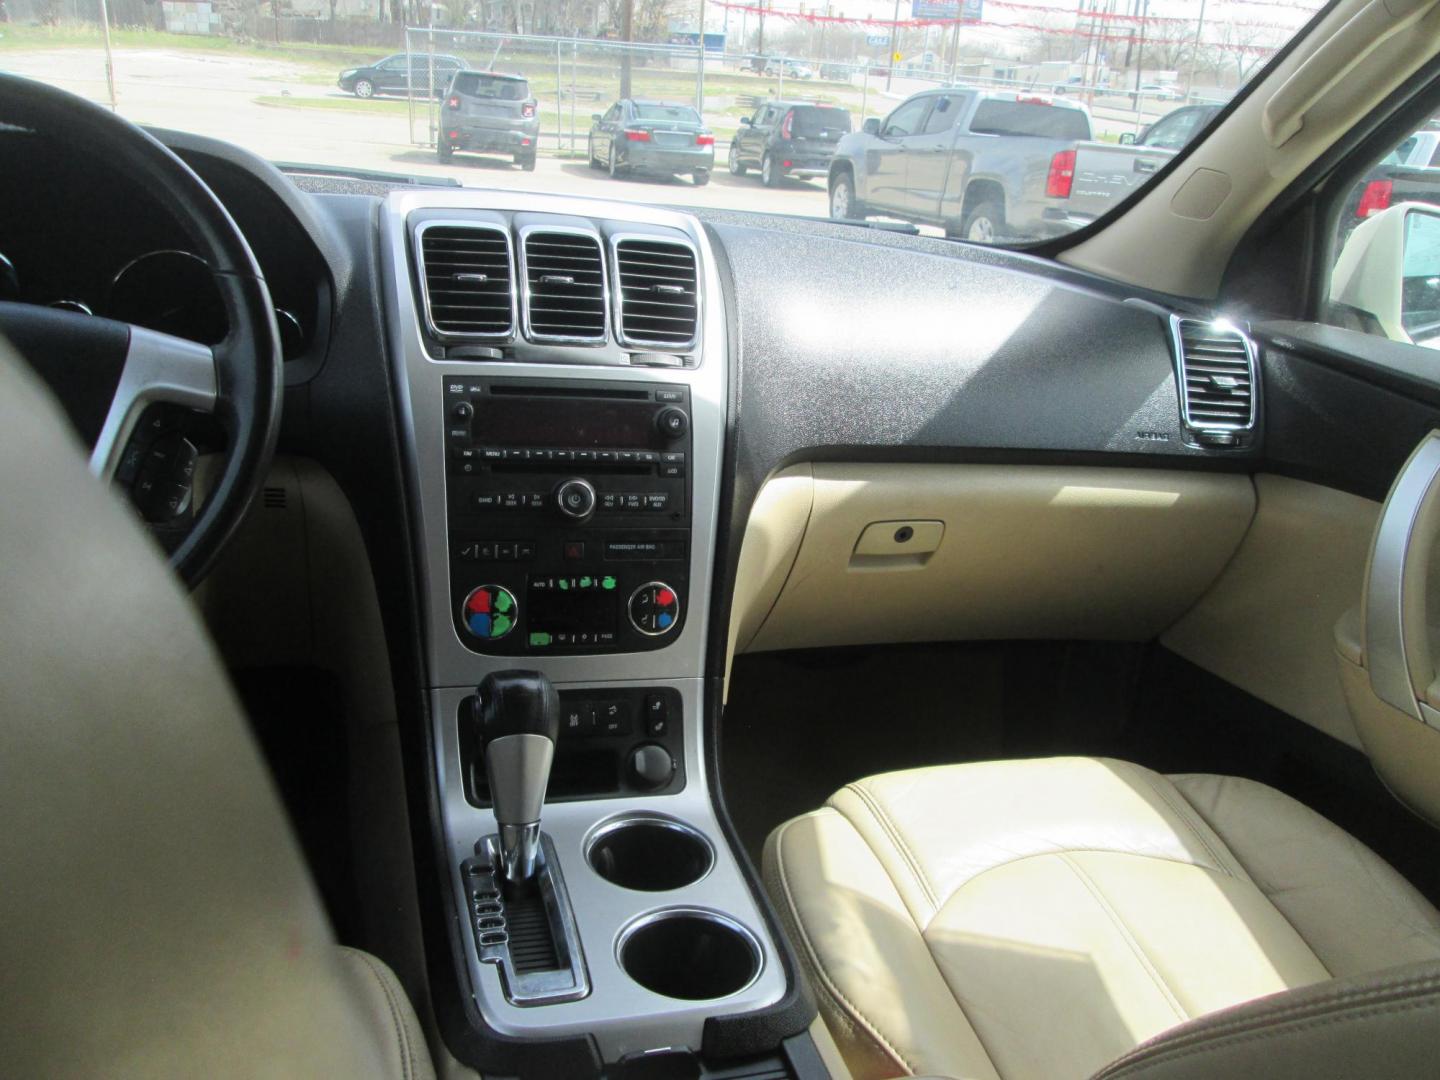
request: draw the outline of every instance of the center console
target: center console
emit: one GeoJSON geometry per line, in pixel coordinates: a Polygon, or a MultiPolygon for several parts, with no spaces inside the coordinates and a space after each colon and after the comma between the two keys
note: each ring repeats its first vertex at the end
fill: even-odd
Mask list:
{"type": "MultiPolygon", "coordinates": [[[[787,975],[756,891],[719,825],[705,761],[705,668],[726,419],[727,335],[719,278],[706,235],[690,216],[648,207],[499,192],[424,190],[389,195],[382,220],[386,299],[405,440],[405,464],[423,606],[430,711],[428,745],[452,945],[468,1019],[481,1047],[584,1042],[599,1067],[703,1049],[711,1021],[729,1020],[738,1029],[787,998],[787,975]],[[546,687],[543,725],[504,700],[500,686],[546,687]]],[[[485,1071],[520,1072],[514,1057],[480,1055],[471,1064],[485,1071]]]]}

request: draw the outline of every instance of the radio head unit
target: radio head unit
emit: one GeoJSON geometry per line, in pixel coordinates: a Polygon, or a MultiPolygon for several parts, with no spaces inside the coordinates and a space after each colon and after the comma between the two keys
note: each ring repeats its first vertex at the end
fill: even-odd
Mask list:
{"type": "Polygon", "coordinates": [[[447,527],[452,615],[457,635],[469,650],[488,655],[524,655],[646,650],[662,647],[678,635],[686,616],[691,525],[689,390],[681,385],[449,376],[442,378],[447,452],[447,527]]]}

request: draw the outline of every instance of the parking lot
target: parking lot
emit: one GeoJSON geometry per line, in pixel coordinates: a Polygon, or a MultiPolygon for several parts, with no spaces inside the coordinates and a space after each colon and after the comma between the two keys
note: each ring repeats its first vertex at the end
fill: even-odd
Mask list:
{"type": "MultiPolygon", "coordinates": [[[[775,188],[764,188],[756,175],[734,178],[723,167],[728,140],[717,137],[717,167],[708,186],[697,188],[687,179],[611,178],[586,166],[582,138],[575,158],[559,157],[554,136],[543,137],[536,171],[527,173],[501,158],[457,155],[451,165],[440,165],[433,150],[415,143],[408,104],[402,98],[361,102],[339,91],[328,76],[311,66],[261,58],[176,50],[117,49],[114,54],[119,112],[139,123],[209,133],[248,148],[273,161],[335,165],[374,170],[453,177],[468,186],[513,188],[654,202],[821,216],[828,212],[823,182],[788,180],[775,188]],[[215,116],[226,116],[225,128],[215,131],[215,116]]],[[[71,47],[55,49],[9,49],[0,54],[0,68],[53,82],[98,102],[107,100],[103,50],[71,47]]],[[[427,129],[425,106],[417,102],[413,130],[422,139],[427,129]]]]}

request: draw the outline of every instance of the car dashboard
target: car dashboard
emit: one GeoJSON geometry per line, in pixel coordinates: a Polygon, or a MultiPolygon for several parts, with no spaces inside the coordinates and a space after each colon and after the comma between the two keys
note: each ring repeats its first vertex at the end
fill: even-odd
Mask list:
{"type": "MultiPolygon", "coordinates": [[[[735,836],[718,782],[717,734],[730,660],[737,649],[996,636],[1063,636],[1075,628],[1140,641],[1193,601],[1249,518],[1248,475],[1264,457],[1261,366],[1243,326],[1214,329],[1245,387],[1244,401],[1214,403],[1196,362],[1209,314],[1017,254],[831,223],[541,195],[282,173],[221,142],[161,133],[218,194],[252,243],[276,301],[299,327],[288,366],[282,452],[312,457],[333,473],[359,520],[379,599],[400,720],[411,815],[429,837],[415,852],[432,997],[446,1042],[461,1061],[487,1071],[577,1075],[658,1047],[687,1047],[714,1059],[772,1054],[814,1017],[794,952],[735,836]],[[563,726],[543,822],[561,919],[557,955],[537,968],[516,947],[515,918],[483,883],[495,823],[469,719],[476,686],[488,673],[518,668],[543,671],[561,692],[563,726]],[[690,924],[737,960],[725,986],[667,984],[636,944],[656,926],[690,924]],[[660,833],[686,851],[691,872],[659,889],[612,880],[625,831],[660,833]],[[1069,536],[1016,579],[966,555],[1008,545],[1018,521],[1037,535],[1069,536]],[[1089,625],[1096,596],[1155,585],[1161,600],[1089,625]],[[1184,527],[1155,528],[1157,510],[1180,505],[1184,527]]],[[[44,155],[10,156],[44,205],[44,223],[7,220],[0,242],[18,277],[16,297],[36,304],[67,300],[207,340],[216,334],[195,279],[181,264],[134,291],[139,308],[116,311],[114,272],[152,251],[185,251],[185,239],[144,195],[62,169],[44,155]]]]}

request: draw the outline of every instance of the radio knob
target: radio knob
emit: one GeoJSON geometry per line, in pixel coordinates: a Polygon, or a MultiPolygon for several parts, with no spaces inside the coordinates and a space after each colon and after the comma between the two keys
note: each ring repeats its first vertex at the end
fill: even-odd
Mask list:
{"type": "Polygon", "coordinates": [[[560,483],[555,492],[557,507],[561,513],[574,520],[581,520],[590,516],[596,505],[596,492],[592,485],[584,478],[573,478],[560,483]]]}
{"type": "Polygon", "coordinates": [[[655,422],[660,433],[668,439],[674,440],[682,438],[688,431],[689,423],[689,417],[683,409],[674,406],[670,406],[660,410],[656,415],[655,422]]]}
{"type": "Polygon", "coordinates": [[[455,421],[461,423],[466,423],[471,419],[474,413],[473,406],[467,401],[461,400],[454,404],[451,411],[452,416],[455,421]]]}

